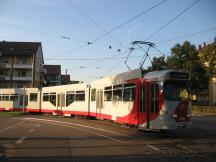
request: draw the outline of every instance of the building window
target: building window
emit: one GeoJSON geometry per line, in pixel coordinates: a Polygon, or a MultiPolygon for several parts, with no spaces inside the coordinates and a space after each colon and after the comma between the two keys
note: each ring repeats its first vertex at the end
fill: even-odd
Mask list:
{"type": "Polygon", "coordinates": [[[20,58],[19,63],[22,64],[27,64],[27,59],[25,58],[20,58]]]}
{"type": "Polygon", "coordinates": [[[27,75],[26,71],[19,71],[19,75],[18,73],[19,77],[26,77],[26,73],[27,75]]]}
{"type": "Polygon", "coordinates": [[[30,101],[37,101],[37,93],[30,93],[30,101]]]}

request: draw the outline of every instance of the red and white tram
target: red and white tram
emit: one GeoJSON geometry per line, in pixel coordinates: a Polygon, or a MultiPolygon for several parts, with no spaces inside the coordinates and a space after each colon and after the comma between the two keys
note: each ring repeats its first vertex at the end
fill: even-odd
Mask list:
{"type": "Polygon", "coordinates": [[[189,96],[189,74],[184,72],[165,70],[149,72],[144,73],[143,69],[138,69],[136,70],[127,72],[93,81],[88,86],[84,83],[49,87],[45,87],[40,90],[34,88],[18,89],[0,89],[0,110],[24,110],[30,112],[34,112],[51,113],[57,115],[71,116],[76,115],[89,116],[101,119],[105,119],[136,126],[140,129],[175,129],[180,126],[185,127],[190,127],[191,123],[191,105],[189,96]]]}

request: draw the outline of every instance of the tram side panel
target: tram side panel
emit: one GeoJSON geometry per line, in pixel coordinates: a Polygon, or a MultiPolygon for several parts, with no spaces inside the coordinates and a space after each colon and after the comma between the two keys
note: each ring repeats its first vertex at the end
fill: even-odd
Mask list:
{"type": "Polygon", "coordinates": [[[34,111],[38,112],[39,108],[39,104],[40,100],[38,99],[37,98],[40,98],[37,88],[22,88],[18,89],[12,88],[8,88],[10,89],[0,89],[0,110],[13,111],[28,111],[30,112],[34,110],[34,111]],[[32,98],[33,93],[36,98],[34,98],[32,98]]]}
{"type": "Polygon", "coordinates": [[[21,111],[24,106],[24,103],[21,101],[23,101],[21,97],[21,93],[23,95],[25,94],[25,90],[23,89],[7,88],[9,89],[0,89],[0,110],[2,111],[6,110],[4,111],[21,111]]]}
{"type": "Polygon", "coordinates": [[[90,108],[90,113],[97,118],[101,119],[105,119],[112,120],[116,122],[124,123],[133,124],[137,123],[136,114],[135,116],[136,112],[135,108],[137,108],[135,105],[136,87],[135,80],[128,81],[124,80],[120,80],[115,83],[113,79],[108,77],[93,82],[91,83],[90,108]]]}
{"type": "Polygon", "coordinates": [[[81,116],[88,116],[89,114],[89,87],[85,84],[81,83],[83,84],[76,84],[71,86],[69,90],[68,88],[65,92],[65,107],[62,108],[63,115],[68,116],[80,115],[81,116]]]}
{"type": "Polygon", "coordinates": [[[56,115],[63,115],[67,116],[78,115],[87,115],[88,113],[88,87],[83,82],[82,84],[64,85],[60,86],[48,87],[44,87],[42,90],[42,109],[41,111],[45,113],[50,113],[56,115]]]}
{"type": "Polygon", "coordinates": [[[41,103],[41,90],[37,88],[29,88],[25,90],[25,95],[24,102],[26,103],[25,110],[26,112],[30,112],[37,113],[41,112],[40,101],[41,103]]]}

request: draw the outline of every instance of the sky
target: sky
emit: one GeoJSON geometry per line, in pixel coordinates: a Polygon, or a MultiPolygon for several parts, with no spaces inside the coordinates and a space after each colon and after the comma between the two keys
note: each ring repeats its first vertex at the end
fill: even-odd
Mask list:
{"type": "MultiPolygon", "coordinates": [[[[155,56],[170,56],[170,50],[174,45],[178,43],[182,44],[186,40],[197,46],[206,42],[211,42],[216,36],[216,0],[156,0],[0,0],[0,41],[37,42],[41,42],[45,64],[60,64],[62,68],[62,74],[65,74],[67,68],[67,73],[71,75],[71,80],[80,80],[87,83],[98,78],[112,75],[127,71],[129,70],[125,64],[126,57],[129,53],[131,47],[135,48],[127,61],[128,66],[132,69],[138,68],[148,46],[146,45],[141,45],[142,49],[132,46],[131,42],[138,41],[146,41],[155,43],[157,50],[150,47],[149,54],[151,59],[155,56]],[[153,8],[152,7],[161,2],[161,4],[153,8]]],[[[151,64],[148,59],[142,67],[146,68],[151,64]]]]}

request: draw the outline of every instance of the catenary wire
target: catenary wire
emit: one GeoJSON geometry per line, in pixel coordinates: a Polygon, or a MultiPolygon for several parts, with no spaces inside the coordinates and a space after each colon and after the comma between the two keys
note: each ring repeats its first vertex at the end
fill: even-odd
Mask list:
{"type": "Polygon", "coordinates": [[[94,43],[99,40],[103,38],[109,34],[117,30],[123,26],[129,23],[135,19],[145,14],[155,8],[167,1],[168,0],[163,0],[158,3],[154,5],[148,9],[138,14],[132,18],[126,21],[114,28],[102,35],[92,41],[88,42],[91,44],[86,44],[83,45],[72,49],[61,53],[55,56],[52,57],[58,57],[62,56],[71,52],[73,52],[86,47],[89,45],[94,43]]]}
{"type": "Polygon", "coordinates": [[[129,23],[135,19],[145,14],[155,8],[167,1],[168,0],[163,0],[158,3],[154,5],[148,9],[142,12],[130,19],[122,23],[109,31],[95,39],[95,40],[92,41],[93,43],[103,38],[107,35],[117,30],[125,25],[129,23]]]}
{"type": "MultiPolygon", "coordinates": [[[[76,8],[81,14],[89,20],[96,26],[104,33],[106,33],[105,29],[103,28],[91,17],[82,9],[75,3],[71,0],[68,0],[70,4],[76,8]]],[[[120,45],[121,45],[121,43],[115,39],[114,39],[112,35],[108,34],[106,35],[109,37],[120,45]]]]}
{"type": "Polygon", "coordinates": [[[191,8],[201,0],[197,0],[191,4],[182,11],[177,15],[165,24],[158,29],[148,36],[145,40],[148,40],[154,36],[160,31],[166,27],[167,26],[174,21],[188,10],[191,8]]]}
{"type": "Polygon", "coordinates": [[[192,33],[185,35],[180,36],[165,40],[159,41],[154,44],[157,44],[166,43],[171,41],[183,38],[185,38],[193,36],[207,32],[213,31],[216,30],[216,27],[212,27],[214,28],[211,28],[204,30],[198,32],[192,33]]]}

